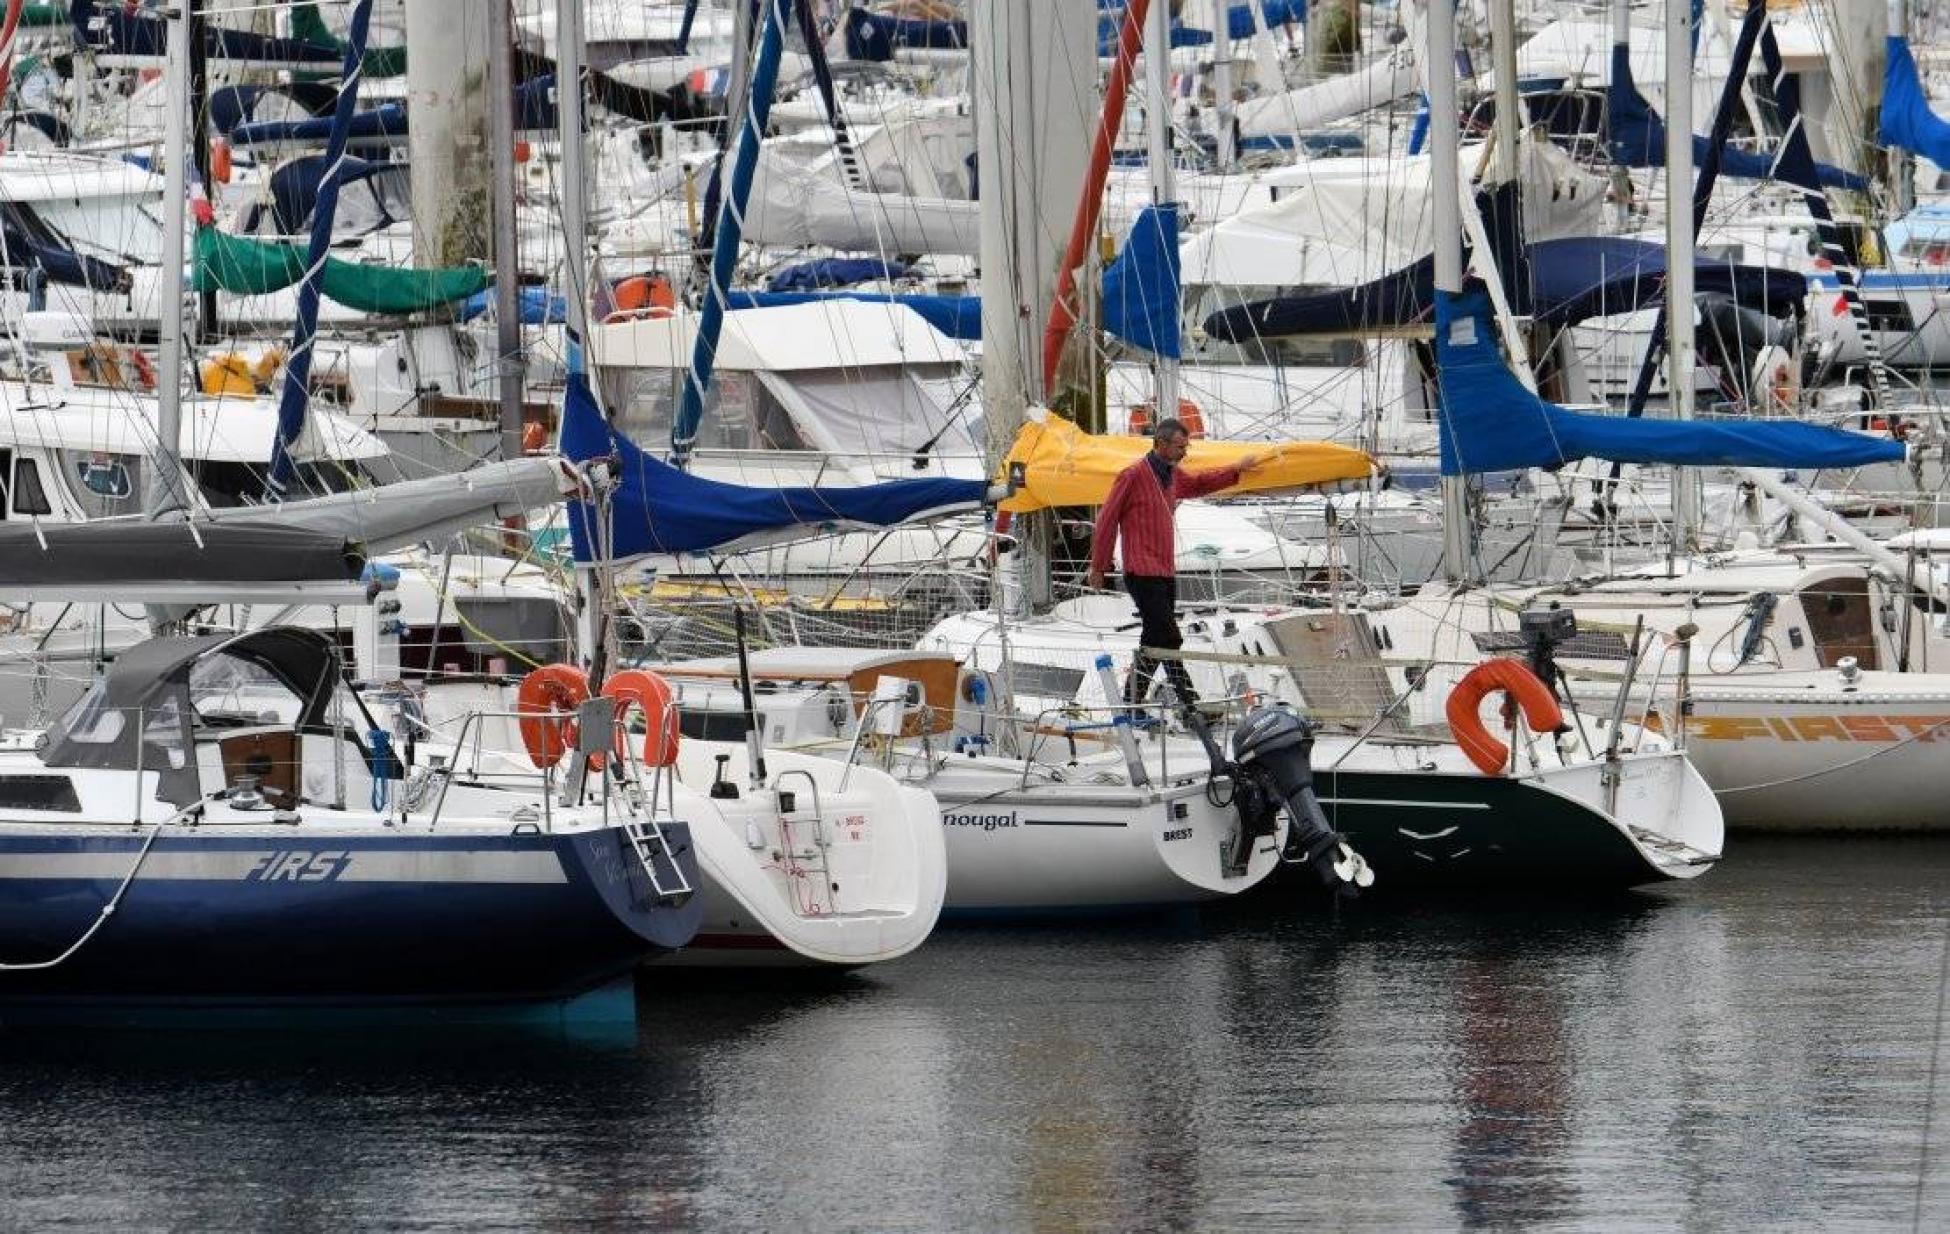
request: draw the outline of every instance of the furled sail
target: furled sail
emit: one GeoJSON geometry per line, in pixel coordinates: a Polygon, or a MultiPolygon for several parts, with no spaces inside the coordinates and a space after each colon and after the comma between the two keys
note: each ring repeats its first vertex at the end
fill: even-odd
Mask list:
{"type": "Polygon", "coordinates": [[[1451,475],[1537,467],[1556,468],[1588,456],[1619,462],[1685,465],[1835,469],[1904,459],[1905,446],[1892,440],[1790,420],[1653,420],[1572,411],[1546,402],[1523,386],[1506,366],[1498,347],[1487,294],[1479,285],[1459,296],[1436,292],[1436,346],[1441,415],[1439,423],[1442,472],[1451,475]]]}

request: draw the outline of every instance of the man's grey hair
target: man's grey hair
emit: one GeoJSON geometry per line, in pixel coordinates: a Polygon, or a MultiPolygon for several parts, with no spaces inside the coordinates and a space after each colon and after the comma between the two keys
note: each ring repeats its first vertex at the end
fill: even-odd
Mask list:
{"type": "Polygon", "coordinates": [[[1173,417],[1167,417],[1159,422],[1153,431],[1153,439],[1159,441],[1165,441],[1179,436],[1189,437],[1189,431],[1185,425],[1180,419],[1173,417]]]}

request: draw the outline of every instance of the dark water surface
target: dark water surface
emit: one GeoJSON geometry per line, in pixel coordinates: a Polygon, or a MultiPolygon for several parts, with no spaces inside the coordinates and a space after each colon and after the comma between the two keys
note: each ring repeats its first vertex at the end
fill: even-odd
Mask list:
{"type": "Polygon", "coordinates": [[[1252,912],[1166,927],[946,931],[911,958],[850,979],[784,990],[762,975],[707,987],[644,983],[642,1023],[619,1041],[395,1030],[354,1033],[0,1033],[0,1228],[776,1229],[1950,1229],[1950,1047],[1940,1048],[1944,942],[1950,915],[1950,842],[1736,839],[1727,862],[1700,882],[1606,902],[1540,910],[1364,907],[1340,914],[1252,912]]]}

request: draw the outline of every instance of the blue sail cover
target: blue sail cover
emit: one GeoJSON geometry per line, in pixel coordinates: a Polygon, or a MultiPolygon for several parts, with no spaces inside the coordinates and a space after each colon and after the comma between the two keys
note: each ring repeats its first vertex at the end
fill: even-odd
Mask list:
{"type": "Polygon", "coordinates": [[[1135,221],[1123,250],[1103,274],[1102,326],[1109,334],[1154,354],[1177,360],[1181,354],[1180,323],[1180,264],[1177,204],[1147,206],[1135,221]]]}
{"type": "MultiPolygon", "coordinates": [[[[1628,48],[1614,44],[1607,107],[1610,151],[1615,162],[1628,167],[1664,166],[1665,160],[1666,125],[1636,88],[1629,64],[1628,48]]],[[[1758,153],[1729,147],[1720,152],[1721,173],[1731,177],[1752,180],[1787,179],[1775,166],[1773,158],[1758,153]]],[[[1819,187],[1867,192],[1869,182],[1863,177],[1826,164],[1816,164],[1819,187]]],[[[1692,139],[1695,164],[1704,164],[1711,148],[1709,140],[1695,133],[1692,139]]]]}
{"type": "Polygon", "coordinates": [[[1917,68],[1906,36],[1892,35],[1886,39],[1886,63],[1885,84],[1877,138],[1883,145],[1898,147],[1927,158],[1941,167],[1950,168],[1950,124],[1933,112],[1921,85],[1917,68]]]}
{"type": "Polygon", "coordinates": [[[912,310],[943,334],[961,341],[975,341],[981,338],[981,304],[979,296],[952,296],[918,293],[904,294],[832,290],[804,292],[748,292],[734,291],[727,293],[727,307],[732,310],[796,305],[835,299],[900,305],[912,310]]]}
{"type": "Polygon", "coordinates": [[[848,60],[884,62],[893,60],[898,51],[908,49],[951,50],[965,51],[968,47],[967,22],[958,20],[932,20],[904,18],[870,13],[858,7],[847,10],[844,43],[848,60]]]}
{"type": "MultiPolygon", "coordinates": [[[[266,121],[237,124],[230,132],[230,145],[239,148],[272,143],[322,143],[330,140],[335,120],[330,114],[303,120],[266,121]]],[[[551,73],[520,83],[514,91],[515,118],[517,131],[553,130],[559,123],[553,99],[554,78],[551,73]]],[[[354,114],[348,134],[348,141],[366,144],[398,142],[410,133],[409,112],[403,103],[391,102],[354,114]]]]}
{"type": "MultiPolygon", "coordinates": [[[[1551,328],[1562,328],[1593,317],[1633,311],[1664,302],[1666,253],[1661,244],[1616,237],[1574,237],[1537,242],[1527,249],[1529,315],[1551,328]]],[[[1434,302],[1433,257],[1425,257],[1410,266],[1354,288],[1303,296],[1275,297],[1214,312],[1203,324],[1206,334],[1233,343],[1304,334],[1347,335],[1428,322],[1434,302]]],[[[1809,281],[1797,272],[1776,268],[1733,264],[1697,256],[1695,263],[1696,291],[1728,295],[1743,306],[1774,316],[1787,316],[1804,305],[1809,281]]]]}
{"type": "Polygon", "coordinates": [[[767,289],[772,292],[805,292],[844,287],[861,282],[900,279],[908,274],[908,267],[904,263],[878,258],[850,258],[830,257],[805,261],[780,269],[768,279],[767,289]]]}
{"type": "Polygon", "coordinates": [[[1546,402],[1523,386],[1506,366],[1498,348],[1487,293],[1477,286],[1457,297],[1436,293],[1436,360],[1439,379],[1441,468],[1445,476],[1536,467],[1556,468],[1588,456],[1624,463],[1797,468],[1842,468],[1904,459],[1906,450],[1900,442],[1790,420],[1704,421],[1650,420],[1571,411],[1546,402]]]}
{"type": "MultiPolygon", "coordinates": [[[[611,551],[616,561],[649,554],[704,553],[785,538],[867,527],[879,528],[981,504],[988,486],[984,481],[943,479],[902,480],[856,487],[758,488],[712,481],[688,473],[652,457],[605,422],[581,372],[569,375],[563,408],[561,447],[565,457],[578,462],[611,455],[616,459],[618,486],[611,499],[611,551]]],[[[596,506],[573,500],[567,504],[575,560],[584,564],[595,560],[596,506]]]]}

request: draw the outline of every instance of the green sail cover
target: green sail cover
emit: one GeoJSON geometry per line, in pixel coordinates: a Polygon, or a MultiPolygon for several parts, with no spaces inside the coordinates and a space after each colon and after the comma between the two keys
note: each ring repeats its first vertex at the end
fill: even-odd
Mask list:
{"type": "MultiPolygon", "coordinates": [[[[320,15],[314,3],[301,3],[293,6],[291,20],[291,36],[308,42],[337,46],[343,51],[345,43],[333,34],[320,15]]],[[[364,61],[361,76],[375,79],[401,76],[407,71],[406,47],[368,48],[364,61]]]]}
{"type": "MultiPolygon", "coordinates": [[[[424,312],[478,293],[492,282],[487,270],[477,267],[418,269],[359,264],[328,257],[321,281],[322,293],[337,303],[368,313],[393,315],[424,312]]],[[[245,295],[269,293],[297,283],[305,273],[304,251],[292,244],[261,242],[229,235],[210,225],[196,231],[194,290],[218,290],[245,295]]]]}

